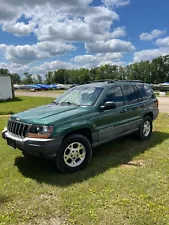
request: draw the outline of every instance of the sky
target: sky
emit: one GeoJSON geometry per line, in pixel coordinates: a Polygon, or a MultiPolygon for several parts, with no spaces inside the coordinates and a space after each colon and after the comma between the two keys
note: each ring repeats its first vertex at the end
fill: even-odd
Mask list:
{"type": "Polygon", "coordinates": [[[90,68],[107,64],[113,65],[124,66],[136,62],[147,60],[151,60],[160,56],[169,54],[169,13],[168,15],[169,4],[169,0],[72,0],[0,0],[0,68],[6,68],[12,73],[17,73],[21,75],[26,71],[34,75],[39,74],[43,75],[50,71],[54,71],[60,68],[74,69],[79,68],[90,68]]]}

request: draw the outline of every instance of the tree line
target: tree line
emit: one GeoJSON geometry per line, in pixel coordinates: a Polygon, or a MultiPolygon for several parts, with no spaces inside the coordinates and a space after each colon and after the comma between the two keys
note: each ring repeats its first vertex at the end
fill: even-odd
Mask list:
{"type": "Polygon", "coordinates": [[[8,70],[1,68],[0,70],[0,74],[9,74],[12,76],[14,84],[36,84],[40,83],[51,84],[55,83],[70,84],[77,84],[84,83],[88,81],[108,79],[113,79],[124,80],[128,79],[133,80],[139,80],[148,83],[156,84],[158,83],[169,82],[169,55],[165,56],[161,56],[151,61],[143,61],[138,63],[134,63],[126,66],[125,67],[113,65],[106,65],[89,69],[85,68],[75,69],[59,69],[55,71],[49,71],[43,78],[40,74],[36,75],[25,72],[22,78],[16,73],[10,74],[8,70]]]}

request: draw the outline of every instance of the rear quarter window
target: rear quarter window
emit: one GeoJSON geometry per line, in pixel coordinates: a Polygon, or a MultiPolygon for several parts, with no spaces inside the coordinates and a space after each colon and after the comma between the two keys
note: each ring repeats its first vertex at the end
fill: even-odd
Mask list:
{"type": "Polygon", "coordinates": [[[155,98],[155,96],[150,86],[151,85],[145,84],[141,84],[137,85],[137,87],[143,100],[149,100],[155,98]]]}

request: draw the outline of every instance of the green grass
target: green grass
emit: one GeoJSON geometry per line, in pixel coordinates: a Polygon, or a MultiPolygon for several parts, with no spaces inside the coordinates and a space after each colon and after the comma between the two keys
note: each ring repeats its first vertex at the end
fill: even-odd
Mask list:
{"type": "MultiPolygon", "coordinates": [[[[161,114],[155,122],[152,138],[148,141],[142,142],[131,136],[123,138],[102,146],[94,150],[93,157],[88,167],[84,170],[74,174],[61,174],[55,171],[54,161],[48,159],[28,158],[23,158],[19,150],[13,150],[7,146],[4,140],[0,139],[0,224],[11,225],[20,224],[24,225],[47,224],[80,224],[89,225],[93,224],[122,225],[165,225],[169,224],[169,122],[169,116],[166,114],[161,114]]],[[[0,131],[6,124],[7,118],[0,118],[0,131]]]]}
{"type": "Polygon", "coordinates": [[[53,98],[39,97],[18,97],[11,101],[1,102],[0,103],[0,115],[4,115],[11,114],[23,111],[37,106],[44,105],[50,103],[54,100],[53,98]]]}

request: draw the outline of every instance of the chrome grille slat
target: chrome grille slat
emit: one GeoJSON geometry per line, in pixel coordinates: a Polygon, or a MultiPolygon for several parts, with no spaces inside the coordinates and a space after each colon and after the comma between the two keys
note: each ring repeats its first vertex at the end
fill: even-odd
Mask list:
{"type": "Polygon", "coordinates": [[[18,128],[17,136],[18,135],[20,137],[19,133],[20,131],[21,123],[19,123],[18,128]]]}
{"type": "Polygon", "coordinates": [[[10,124],[11,124],[9,119],[8,124],[7,126],[9,131],[10,131],[10,124]]]}
{"type": "Polygon", "coordinates": [[[9,121],[9,131],[11,131],[12,125],[11,121],[9,121]]]}
{"type": "Polygon", "coordinates": [[[14,122],[12,122],[12,126],[11,133],[13,133],[14,127],[14,122]]]}
{"type": "Polygon", "coordinates": [[[18,123],[15,122],[15,126],[14,133],[17,134],[18,123]]]}
{"type": "Polygon", "coordinates": [[[25,124],[21,122],[9,120],[7,127],[8,131],[12,134],[19,137],[25,138],[29,127],[28,124],[25,124]]]}
{"type": "Polygon", "coordinates": [[[24,124],[22,130],[22,135],[21,135],[23,138],[23,134],[25,126],[24,124]]]}

